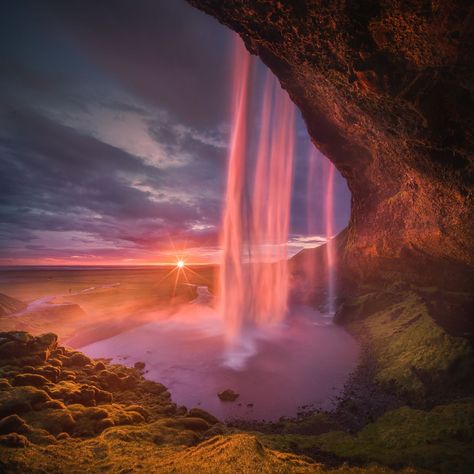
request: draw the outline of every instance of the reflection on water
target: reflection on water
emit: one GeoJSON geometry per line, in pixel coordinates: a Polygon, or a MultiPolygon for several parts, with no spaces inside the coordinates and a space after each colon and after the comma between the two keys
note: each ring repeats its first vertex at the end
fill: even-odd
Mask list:
{"type": "Polygon", "coordinates": [[[198,287],[198,299],[181,307],[172,313],[164,311],[154,321],[112,337],[80,348],[91,357],[112,357],[114,361],[132,365],[137,361],[146,361],[147,377],[165,384],[169,389],[175,402],[188,407],[200,406],[222,419],[234,418],[275,420],[282,416],[295,416],[299,406],[313,404],[317,407],[329,408],[333,403],[332,399],[340,392],[349,373],[356,367],[358,350],[355,341],[344,329],[333,324],[329,318],[308,307],[292,307],[285,323],[264,334],[253,335],[252,340],[255,345],[249,348],[251,353],[243,370],[235,370],[224,365],[227,356],[223,321],[212,306],[212,298],[206,287],[198,287]],[[229,388],[240,394],[236,402],[221,402],[216,393],[229,388]]]}

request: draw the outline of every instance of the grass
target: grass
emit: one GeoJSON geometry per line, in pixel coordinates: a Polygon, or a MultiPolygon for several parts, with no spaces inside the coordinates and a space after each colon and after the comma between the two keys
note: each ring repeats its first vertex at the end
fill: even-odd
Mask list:
{"type": "Polygon", "coordinates": [[[411,290],[403,293],[377,294],[368,293],[351,301],[349,314],[344,324],[370,349],[376,361],[376,380],[386,387],[392,387],[403,395],[412,399],[420,399],[434,391],[444,387],[444,382],[449,379],[450,387],[468,380],[473,358],[471,346],[467,338],[451,336],[433,320],[429,313],[428,306],[422,297],[411,290]],[[373,300],[384,301],[390,303],[381,307],[373,300]]]}
{"type": "Polygon", "coordinates": [[[405,406],[388,412],[372,423],[353,435],[340,431],[332,431],[324,434],[307,436],[295,434],[289,435],[261,435],[260,439],[267,447],[278,450],[305,453],[324,459],[326,455],[331,455],[340,462],[344,460],[362,465],[367,465],[374,462],[393,468],[399,468],[403,466],[414,466],[421,469],[428,469],[438,472],[455,473],[474,472],[474,453],[472,441],[474,437],[474,399],[467,399],[454,403],[438,406],[428,411],[413,409],[405,406]]]}
{"type": "Polygon", "coordinates": [[[472,444],[474,437],[474,399],[435,407],[430,412],[404,407],[388,412],[373,423],[368,425],[355,435],[351,435],[341,432],[331,432],[318,437],[317,446],[324,451],[328,451],[342,457],[362,462],[375,461],[388,466],[413,465],[442,472],[471,472],[474,468],[474,452],[472,444]]]}

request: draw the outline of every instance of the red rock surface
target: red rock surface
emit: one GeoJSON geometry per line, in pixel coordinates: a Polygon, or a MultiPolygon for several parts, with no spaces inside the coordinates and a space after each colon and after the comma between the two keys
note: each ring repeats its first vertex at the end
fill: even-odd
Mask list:
{"type": "Polygon", "coordinates": [[[353,197],[353,205],[344,257],[347,270],[359,277],[404,275],[423,284],[438,283],[447,286],[468,285],[474,262],[473,162],[474,86],[473,38],[474,10],[470,1],[363,1],[189,0],[191,4],[211,14],[240,34],[251,52],[258,55],[271,68],[302,112],[315,145],[332,161],[347,180],[353,197]]]}

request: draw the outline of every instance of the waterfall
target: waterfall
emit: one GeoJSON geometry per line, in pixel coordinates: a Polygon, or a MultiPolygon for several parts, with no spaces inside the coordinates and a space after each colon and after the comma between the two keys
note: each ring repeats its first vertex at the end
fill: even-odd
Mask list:
{"type": "Polygon", "coordinates": [[[287,244],[288,238],[294,147],[294,106],[271,73],[267,72],[262,97],[259,126],[249,130],[249,102],[252,86],[251,82],[253,61],[240,40],[236,39],[234,59],[232,125],[230,144],[226,194],[221,238],[222,254],[219,287],[219,311],[225,320],[228,349],[227,365],[237,368],[242,367],[247,357],[253,353],[255,337],[259,334],[283,321],[287,310],[288,288],[287,244]],[[258,135],[256,150],[252,151],[249,131],[258,135]]]}
{"type": "Polygon", "coordinates": [[[334,178],[335,166],[327,159],[325,178],[326,185],[325,204],[325,232],[327,241],[326,246],[327,268],[327,309],[329,314],[333,316],[335,313],[336,281],[335,251],[334,230],[334,178]]]}

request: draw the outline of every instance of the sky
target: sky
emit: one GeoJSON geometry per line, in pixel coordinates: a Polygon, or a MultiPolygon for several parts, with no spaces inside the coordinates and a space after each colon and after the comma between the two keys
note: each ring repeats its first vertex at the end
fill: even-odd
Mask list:
{"type": "MultiPolygon", "coordinates": [[[[174,262],[177,254],[184,254],[190,263],[218,262],[220,225],[225,194],[230,118],[233,33],[214,19],[191,7],[183,0],[70,0],[17,1],[0,3],[0,265],[156,264],[174,262]]],[[[290,235],[290,254],[324,240],[323,186],[311,190],[308,208],[308,156],[314,152],[302,120],[298,112],[290,235]],[[313,224],[308,228],[308,214],[313,224]]],[[[338,232],[347,224],[350,211],[350,194],[342,177],[337,173],[335,187],[335,227],[338,232]]],[[[256,84],[265,72],[265,66],[259,65],[256,72],[256,84]]],[[[253,101],[256,110],[260,99],[257,86],[253,101]]]]}

